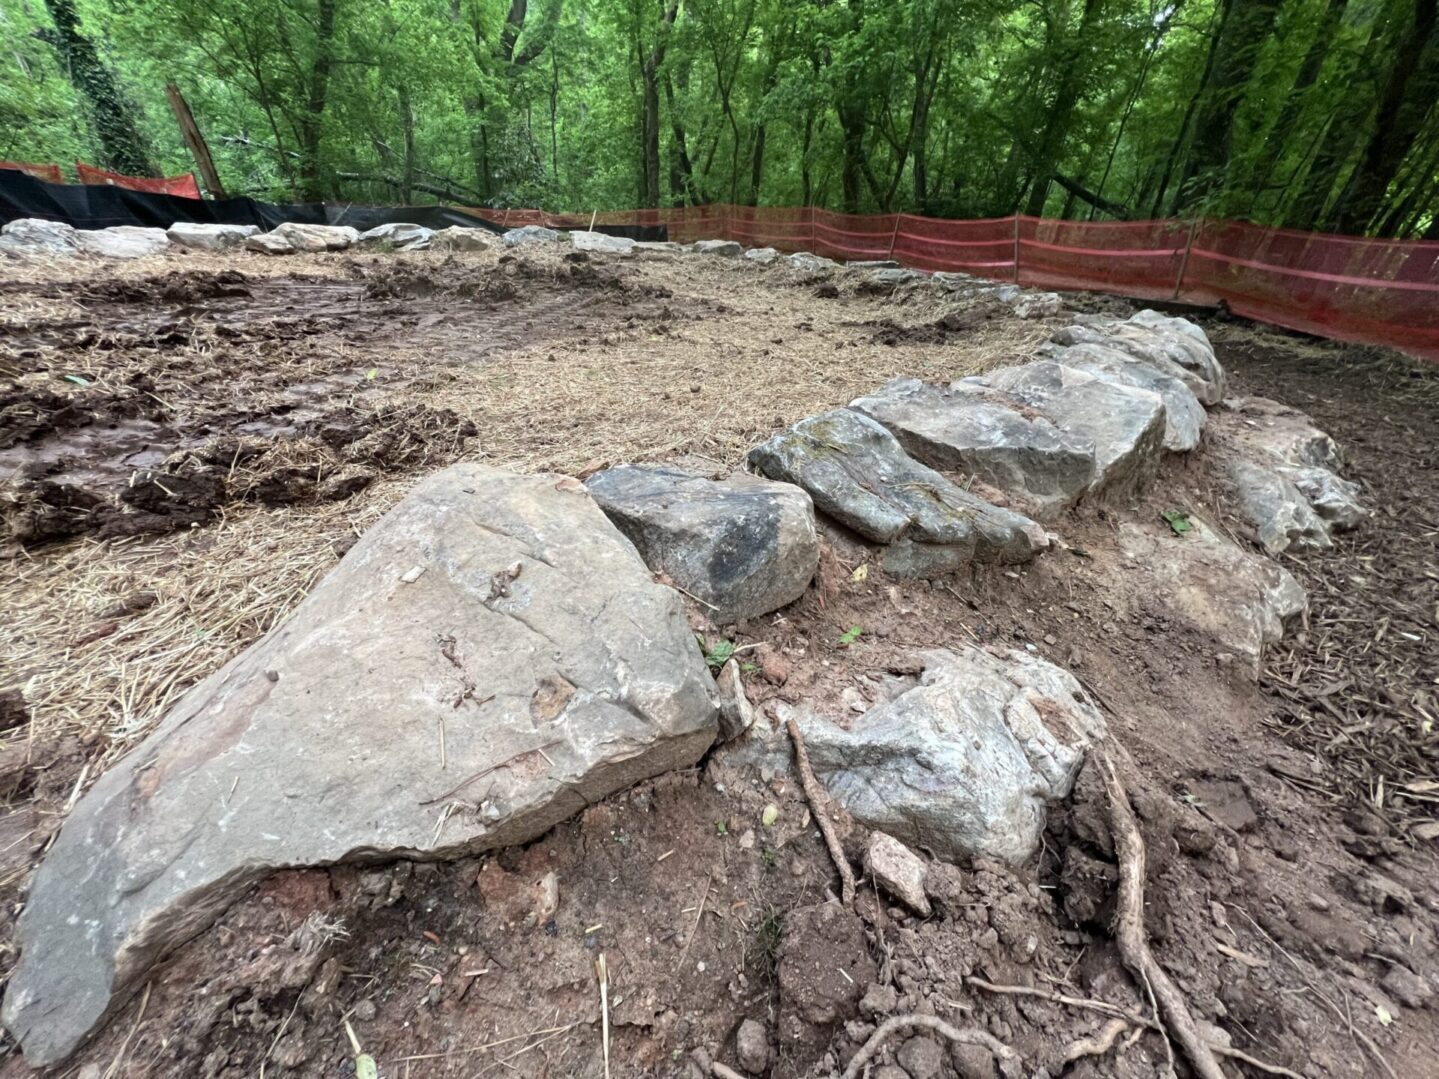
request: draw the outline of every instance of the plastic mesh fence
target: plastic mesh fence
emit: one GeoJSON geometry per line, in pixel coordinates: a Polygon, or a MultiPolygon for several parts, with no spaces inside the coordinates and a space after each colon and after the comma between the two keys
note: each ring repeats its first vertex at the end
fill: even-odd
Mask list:
{"type": "Polygon", "coordinates": [[[804,251],[847,261],[890,259],[923,270],[955,272],[1048,289],[1101,291],[1147,300],[1170,300],[1210,305],[1223,301],[1236,314],[1315,335],[1392,347],[1439,361],[1439,242],[1377,240],[1277,229],[1225,221],[1077,222],[1025,217],[962,221],[899,214],[849,215],[811,208],[755,208],[716,204],[698,207],[585,214],[549,214],[534,210],[470,211],[500,225],[542,224],[559,229],[633,225],[666,225],[670,240],[684,243],[703,238],[731,239],[750,247],[771,246],[785,252],[804,251]]]}
{"type": "Polygon", "coordinates": [[[81,184],[111,185],[138,191],[198,199],[201,197],[194,173],[187,173],[176,177],[160,178],[135,177],[104,170],[76,161],[76,170],[81,184]]]}

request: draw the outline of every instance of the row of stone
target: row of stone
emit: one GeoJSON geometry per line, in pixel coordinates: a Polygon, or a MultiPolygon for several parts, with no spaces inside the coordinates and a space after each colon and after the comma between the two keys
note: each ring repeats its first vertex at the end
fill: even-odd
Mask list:
{"type": "Polygon", "coordinates": [[[137,226],[116,226],[95,230],[81,230],[64,223],[35,219],[19,219],[0,226],[0,252],[24,256],[45,256],[87,254],[111,258],[130,259],[162,254],[172,248],[217,252],[243,248],[267,254],[311,253],[342,250],[354,246],[407,250],[434,249],[475,251],[488,248],[491,234],[483,229],[455,226],[436,231],[409,223],[387,223],[362,232],[351,227],[287,222],[266,233],[253,225],[177,222],[167,229],[137,226]]]}

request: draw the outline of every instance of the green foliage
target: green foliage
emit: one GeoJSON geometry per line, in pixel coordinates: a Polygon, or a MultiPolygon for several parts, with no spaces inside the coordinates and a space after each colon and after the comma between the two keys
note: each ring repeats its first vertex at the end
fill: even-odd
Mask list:
{"type": "Polygon", "coordinates": [[[1193,528],[1189,515],[1185,512],[1177,510],[1163,510],[1160,515],[1169,526],[1175,535],[1182,536],[1193,528]]]}
{"type": "Polygon", "coordinates": [[[841,647],[848,647],[857,641],[863,632],[862,627],[855,625],[846,630],[838,639],[837,643],[841,647]]]}
{"type": "Polygon", "coordinates": [[[711,645],[701,636],[698,640],[708,666],[712,669],[718,671],[734,656],[736,646],[732,641],[721,639],[711,645]]]}
{"type": "Polygon", "coordinates": [[[1026,211],[1073,218],[1145,217],[1204,212],[1305,227],[1341,227],[1398,236],[1439,231],[1439,129],[1430,106],[1439,93],[1439,37],[1429,0],[799,0],[9,0],[0,15],[9,46],[0,63],[0,157],[40,161],[141,161],[166,174],[193,168],[163,94],[170,79],[186,94],[229,191],[265,197],[591,209],[718,201],[983,217],[1026,211]]]}

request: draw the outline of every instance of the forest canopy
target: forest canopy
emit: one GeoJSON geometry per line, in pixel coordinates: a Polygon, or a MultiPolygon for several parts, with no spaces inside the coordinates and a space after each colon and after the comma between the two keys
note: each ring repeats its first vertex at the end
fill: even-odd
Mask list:
{"type": "Polygon", "coordinates": [[[195,168],[166,96],[166,83],[179,86],[208,142],[227,193],[278,199],[426,202],[580,210],[727,202],[985,218],[1020,213],[1102,220],[1209,214],[1300,228],[1439,239],[1439,0],[28,0],[0,0],[0,159],[71,163],[78,158],[141,176],[171,174],[195,168]]]}

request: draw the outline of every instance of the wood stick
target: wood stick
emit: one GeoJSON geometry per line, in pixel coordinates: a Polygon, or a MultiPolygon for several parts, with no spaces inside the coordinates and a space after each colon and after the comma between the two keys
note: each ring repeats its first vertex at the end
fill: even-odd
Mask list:
{"type": "Polygon", "coordinates": [[[926,1015],[909,1014],[890,1017],[870,1037],[852,1059],[842,1075],[842,1079],[857,1079],[867,1063],[880,1049],[885,1041],[896,1032],[916,1028],[931,1030],[956,1043],[983,1046],[1002,1062],[1020,1062],[1020,1056],[1007,1045],[985,1032],[970,1028],[956,1028],[939,1018],[926,1015]]]}
{"type": "Polygon", "coordinates": [[[830,855],[840,875],[842,884],[841,899],[845,906],[852,905],[855,895],[854,877],[835,830],[825,811],[827,796],[822,786],[815,777],[809,761],[803,737],[794,719],[788,719],[786,728],[793,745],[802,788],[810,804],[830,855]]]}
{"type": "Polygon", "coordinates": [[[1127,794],[1107,756],[1101,756],[1101,763],[1109,804],[1111,829],[1119,861],[1120,875],[1115,922],[1115,936],[1122,959],[1136,977],[1149,987],[1157,1002],[1156,1011],[1185,1052],[1200,1079],[1226,1079],[1210,1048],[1200,1035],[1183,995],[1154,957],[1149,948],[1143,924],[1145,865],[1145,849],[1127,794]]]}

